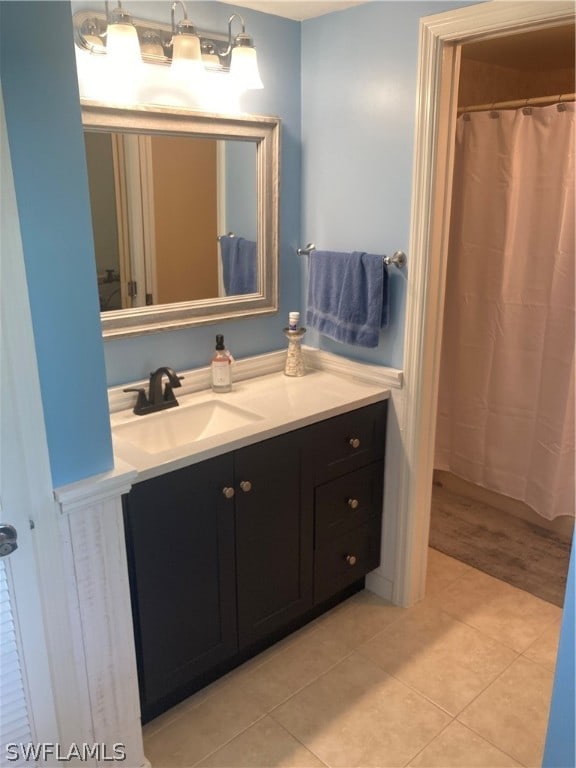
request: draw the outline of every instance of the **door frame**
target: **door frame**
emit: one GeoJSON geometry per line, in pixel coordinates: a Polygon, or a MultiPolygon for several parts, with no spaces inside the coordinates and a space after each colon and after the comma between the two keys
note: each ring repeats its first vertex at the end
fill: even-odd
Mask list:
{"type": "MultiPolygon", "coordinates": [[[[52,572],[57,569],[51,561],[58,556],[50,548],[59,531],[51,520],[54,507],[48,455],[23,257],[22,244],[2,94],[0,88],[0,132],[2,176],[1,190],[2,200],[0,248],[0,291],[2,311],[0,321],[0,378],[2,394],[1,422],[3,434],[0,478],[3,508],[0,512],[4,523],[16,525],[18,532],[18,549],[5,560],[21,670],[31,734],[36,744],[59,742],[63,734],[58,715],[58,699],[53,683],[49,635],[46,618],[46,584],[42,574],[45,566],[52,572]]],[[[57,765],[54,755],[48,757],[46,765],[57,765]]],[[[52,602],[50,612],[57,613],[59,608],[52,602]]]]}
{"type": "Polygon", "coordinates": [[[519,0],[512,2],[492,1],[420,19],[419,50],[410,243],[410,277],[407,290],[404,360],[405,391],[404,464],[399,480],[398,541],[393,596],[394,603],[409,606],[423,598],[425,589],[437,404],[451,193],[459,66],[460,44],[560,25],[574,20],[574,3],[566,0],[519,0]]]}

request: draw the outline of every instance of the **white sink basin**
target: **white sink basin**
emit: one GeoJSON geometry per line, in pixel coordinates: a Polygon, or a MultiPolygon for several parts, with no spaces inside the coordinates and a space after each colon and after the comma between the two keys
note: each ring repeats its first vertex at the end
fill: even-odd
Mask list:
{"type": "Polygon", "coordinates": [[[201,403],[179,406],[169,410],[143,416],[133,420],[113,426],[113,435],[120,440],[130,443],[142,451],[151,454],[157,454],[229,431],[252,423],[262,419],[259,415],[230,404],[218,401],[210,401],[201,403]]]}

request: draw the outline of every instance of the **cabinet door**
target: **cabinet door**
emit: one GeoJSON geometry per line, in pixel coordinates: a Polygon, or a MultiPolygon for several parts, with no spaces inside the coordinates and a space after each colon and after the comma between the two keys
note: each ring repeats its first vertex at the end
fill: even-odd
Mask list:
{"type": "Polygon", "coordinates": [[[233,468],[231,455],[226,455],[135,485],[125,500],[125,515],[143,720],[150,719],[191,692],[193,680],[237,651],[234,563],[234,500],[225,498],[222,492],[223,485],[232,485],[233,468]]]}
{"type": "Polygon", "coordinates": [[[300,454],[301,432],[294,432],[247,447],[235,452],[237,550],[238,610],[239,641],[241,647],[246,647],[287,625],[312,605],[312,544],[313,524],[312,515],[304,513],[300,495],[300,454]],[[245,485],[246,491],[242,490],[242,483],[250,482],[250,489],[245,485]]]}

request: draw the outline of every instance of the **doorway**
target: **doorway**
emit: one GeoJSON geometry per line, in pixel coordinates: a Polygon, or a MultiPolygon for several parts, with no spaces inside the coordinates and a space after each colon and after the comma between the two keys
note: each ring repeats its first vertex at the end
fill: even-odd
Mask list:
{"type": "Polygon", "coordinates": [[[568,2],[518,2],[513,4],[487,3],[421,19],[411,237],[411,275],[407,296],[405,347],[405,399],[404,458],[399,487],[399,534],[393,600],[401,605],[412,605],[424,596],[430,517],[430,503],[445,283],[446,275],[448,231],[461,44],[572,23],[574,19],[573,5],[568,2]]]}
{"type": "Polygon", "coordinates": [[[560,244],[569,241],[573,220],[562,212],[574,208],[564,197],[573,192],[566,143],[573,133],[575,32],[573,23],[462,45],[461,53],[456,144],[450,238],[448,252],[431,515],[430,545],[435,549],[561,607],[563,603],[573,527],[574,477],[570,449],[573,417],[570,375],[573,365],[573,252],[560,244]],[[547,331],[561,317],[555,332],[547,331]]]}

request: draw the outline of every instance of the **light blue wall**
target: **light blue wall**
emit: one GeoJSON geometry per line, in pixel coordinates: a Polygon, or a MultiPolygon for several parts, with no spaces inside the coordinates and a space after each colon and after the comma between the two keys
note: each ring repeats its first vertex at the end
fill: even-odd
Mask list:
{"type": "MultiPolygon", "coordinates": [[[[295,252],[299,244],[300,226],[300,208],[301,166],[300,147],[301,118],[300,107],[300,24],[283,18],[213,2],[196,2],[187,4],[189,15],[200,31],[227,31],[228,18],[236,10],[245,18],[247,32],[253,37],[257,48],[260,71],[265,86],[264,90],[247,92],[242,98],[242,108],[245,112],[279,116],[282,121],[281,133],[280,218],[280,313],[263,318],[231,321],[172,332],[155,334],[144,337],[104,342],[108,384],[112,385],[146,377],[149,372],[160,365],[167,364],[178,370],[206,365],[212,354],[216,332],[224,333],[227,345],[237,359],[281,348],[286,343],[281,329],[287,325],[287,313],[300,304],[300,284],[295,252]]],[[[169,21],[171,2],[132,2],[125,6],[135,16],[169,21]]],[[[74,4],[79,8],[93,7],[101,11],[102,3],[74,4]]]]}
{"type": "MultiPolygon", "coordinates": [[[[302,40],[302,104],[303,122],[302,145],[303,186],[302,199],[302,242],[314,242],[320,250],[355,251],[390,254],[399,249],[408,252],[411,197],[419,18],[462,6],[464,2],[376,2],[304,21],[302,40]]],[[[394,267],[389,269],[391,306],[390,328],[381,331],[379,348],[369,350],[338,343],[308,331],[307,342],[341,355],[380,364],[402,368],[406,277],[394,267]]],[[[306,257],[300,257],[303,287],[305,282],[306,257]]]]}
{"type": "Polygon", "coordinates": [[[2,2],[0,12],[0,69],[24,254],[53,482],[56,486],[110,469],[113,463],[110,434],[87,181],[76,79],[69,5],[64,2],[2,2]]]}
{"type": "Polygon", "coordinates": [[[572,550],[565,599],[561,633],[558,652],[553,693],[543,763],[543,768],[571,768],[576,765],[576,751],[575,734],[576,712],[575,704],[576,692],[575,688],[576,670],[575,659],[576,643],[575,630],[576,618],[575,614],[576,594],[576,537],[572,543],[572,550]]]}

